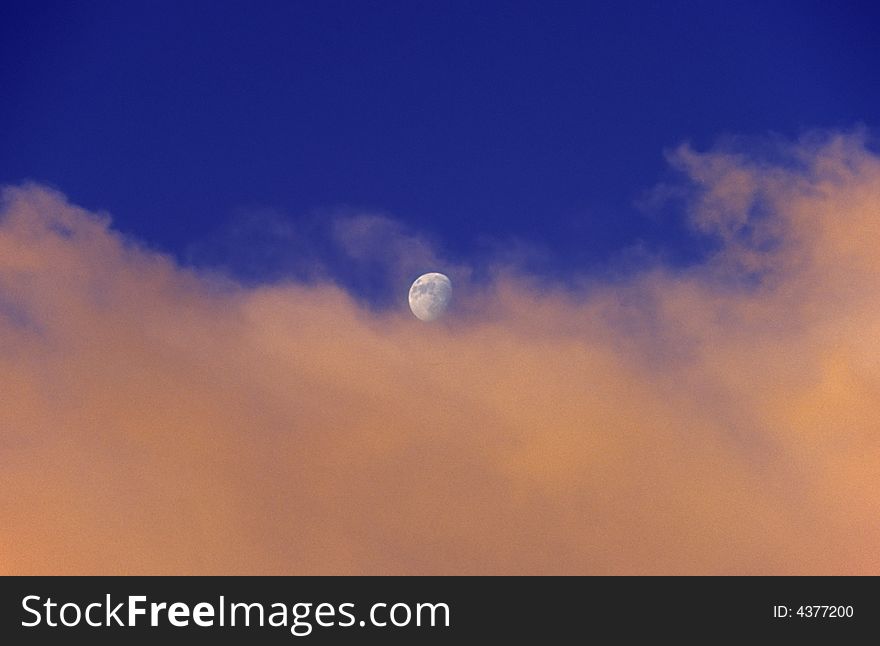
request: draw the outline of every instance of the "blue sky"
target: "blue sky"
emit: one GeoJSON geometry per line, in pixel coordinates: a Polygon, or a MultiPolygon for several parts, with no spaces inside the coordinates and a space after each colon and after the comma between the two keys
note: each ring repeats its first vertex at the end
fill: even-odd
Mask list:
{"type": "MultiPolygon", "coordinates": [[[[31,180],[51,184],[85,207],[110,211],[116,228],[186,261],[193,249],[214,249],[196,260],[226,264],[256,280],[277,278],[285,263],[242,266],[240,245],[253,244],[259,257],[274,229],[216,245],[243,213],[270,212],[291,227],[311,225],[337,212],[383,212],[437,243],[445,255],[470,263],[511,240],[526,240],[547,252],[537,269],[551,275],[596,270],[637,244],[685,262],[701,249],[674,212],[648,215],[635,206],[647,190],[670,175],[663,152],[686,140],[703,149],[727,135],[796,135],[810,129],[874,126],[880,105],[880,40],[876,36],[878,13],[868,2],[581,2],[321,2],[26,2],[4,3],[0,25],[0,184],[31,180]]],[[[284,237],[273,251],[284,254],[284,237]]]]}

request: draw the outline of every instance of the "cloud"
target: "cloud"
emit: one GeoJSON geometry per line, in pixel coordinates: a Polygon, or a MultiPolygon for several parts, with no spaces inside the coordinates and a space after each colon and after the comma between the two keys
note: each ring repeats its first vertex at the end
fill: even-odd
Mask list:
{"type": "MultiPolygon", "coordinates": [[[[591,281],[584,289],[554,288],[508,263],[498,263],[489,285],[468,285],[467,268],[460,268],[463,298],[457,315],[429,327],[399,308],[367,309],[329,279],[247,286],[178,264],[113,232],[109,218],[74,207],[59,193],[34,184],[5,189],[0,223],[0,449],[4,486],[0,492],[2,573],[261,573],[270,574],[675,573],[880,573],[880,494],[880,260],[880,161],[858,133],[817,135],[774,148],[773,156],[756,156],[730,146],[702,153],[683,146],[669,156],[683,177],[679,193],[695,230],[718,240],[718,251],[700,265],[675,269],[659,264],[612,283],[591,281]]],[[[387,220],[364,219],[338,225],[346,248],[369,259],[377,243],[391,250],[404,272],[436,257],[431,247],[387,220]]]]}
{"type": "Polygon", "coordinates": [[[251,207],[237,211],[232,218],[212,234],[188,247],[184,255],[188,264],[206,273],[221,273],[249,286],[293,280],[304,283],[334,283],[357,295],[365,306],[383,308],[403,302],[410,285],[419,275],[441,267],[460,284],[468,285],[474,270],[439,253],[434,244],[385,214],[354,211],[350,209],[311,212],[295,221],[276,210],[263,207],[251,207]]]}

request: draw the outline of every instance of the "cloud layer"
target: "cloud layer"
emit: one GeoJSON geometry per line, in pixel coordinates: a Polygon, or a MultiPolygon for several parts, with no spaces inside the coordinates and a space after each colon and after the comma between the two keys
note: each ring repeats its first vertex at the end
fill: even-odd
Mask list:
{"type": "MultiPolygon", "coordinates": [[[[369,311],[327,280],[248,287],[179,265],[113,232],[108,218],[71,206],[61,194],[37,185],[6,188],[0,221],[0,539],[0,573],[316,574],[649,573],[880,573],[880,255],[880,162],[858,134],[824,135],[782,145],[760,158],[729,147],[700,153],[684,146],[669,156],[682,175],[683,205],[696,230],[717,240],[719,250],[699,266],[674,270],[658,264],[625,279],[556,290],[507,264],[497,264],[491,283],[469,285],[467,268],[460,268],[458,312],[440,324],[422,325],[402,307],[369,311]]],[[[403,276],[435,251],[379,218],[340,222],[340,240],[363,255],[379,237],[403,276]]]]}

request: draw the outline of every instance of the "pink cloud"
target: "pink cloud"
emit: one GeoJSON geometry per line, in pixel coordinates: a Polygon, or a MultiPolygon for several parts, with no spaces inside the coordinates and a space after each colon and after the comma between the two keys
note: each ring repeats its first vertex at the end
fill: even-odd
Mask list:
{"type": "MultiPolygon", "coordinates": [[[[5,483],[0,495],[0,570],[4,573],[880,573],[880,500],[875,483],[880,456],[880,161],[857,134],[806,139],[785,149],[786,164],[762,162],[744,153],[679,149],[671,158],[687,177],[691,218],[698,229],[719,238],[720,250],[703,264],[680,271],[656,266],[613,284],[591,284],[589,291],[538,288],[513,265],[504,264],[489,287],[468,286],[463,267],[461,313],[438,325],[424,326],[402,309],[369,312],[330,282],[245,287],[187,269],[124,238],[110,228],[109,218],[76,208],[58,193],[36,185],[5,189],[0,231],[0,451],[5,483]]],[[[430,246],[387,223],[362,220],[340,230],[363,253],[378,234],[404,265],[437,258],[430,246]]]]}

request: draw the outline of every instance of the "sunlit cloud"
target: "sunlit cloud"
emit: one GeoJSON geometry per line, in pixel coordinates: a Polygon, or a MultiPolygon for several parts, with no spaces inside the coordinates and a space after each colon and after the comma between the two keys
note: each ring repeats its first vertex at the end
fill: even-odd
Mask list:
{"type": "Polygon", "coordinates": [[[75,207],[60,193],[35,184],[6,188],[0,225],[0,516],[0,573],[272,573],[285,574],[390,573],[880,573],[880,270],[880,159],[866,148],[863,134],[825,134],[775,147],[764,157],[733,146],[702,152],[684,146],[669,154],[682,179],[673,194],[697,233],[715,238],[719,250],[697,265],[677,269],[657,263],[614,282],[585,281],[582,290],[535,280],[509,258],[495,260],[490,282],[473,282],[468,266],[447,265],[431,244],[385,217],[339,218],[333,232],[340,252],[358,260],[383,251],[389,279],[403,284],[399,306],[368,308],[318,270],[308,280],[246,286],[148,250],[112,230],[110,218],[75,207]],[[405,309],[406,280],[432,269],[447,270],[456,282],[456,307],[445,320],[423,325],[405,309]]]}

